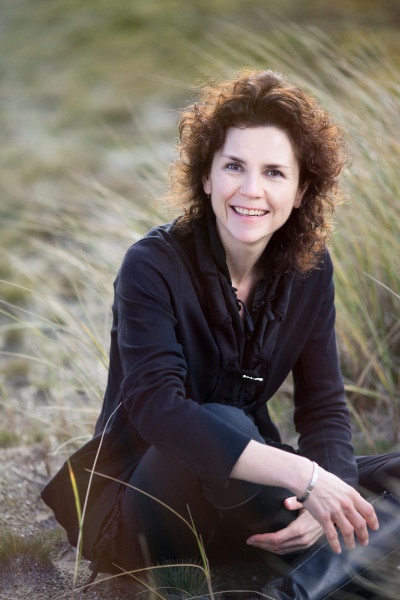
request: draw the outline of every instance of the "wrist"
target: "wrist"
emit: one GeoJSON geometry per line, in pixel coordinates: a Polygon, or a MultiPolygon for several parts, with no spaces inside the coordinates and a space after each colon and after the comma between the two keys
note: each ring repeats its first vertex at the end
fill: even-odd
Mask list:
{"type": "Polygon", "coordinates": [[[298,502],[303,503],[308,499],[314,488],[317,482],[319,473],[319,467],[317,463],[313,461],[311,461],[313,466],[313,469],[312,474],[306,489],[302,495],[297,497],[298,502]]]}

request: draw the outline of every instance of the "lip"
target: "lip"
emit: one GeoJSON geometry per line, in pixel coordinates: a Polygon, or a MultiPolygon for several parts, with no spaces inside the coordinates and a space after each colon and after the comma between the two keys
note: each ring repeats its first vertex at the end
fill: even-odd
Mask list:
{"type": "Polygon", "coordinates": [[[231,208],[235,214],[240,217],[255,218],[261,218],[269,214],[270,211],[265,209],[255,208],[249,208],[241,206],[233,205],[232,204],[231,208]]]}

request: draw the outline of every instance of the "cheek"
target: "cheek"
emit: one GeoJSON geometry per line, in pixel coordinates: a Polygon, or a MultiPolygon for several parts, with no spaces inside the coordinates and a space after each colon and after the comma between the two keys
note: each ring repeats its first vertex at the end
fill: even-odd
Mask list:
{"type": "Polygon", "coordinates": [[[220,198],[214,187],[213,192],[211,196],[211,207],[213,211],[214,214],[216,215],[217,219],[221,219],[220,218],[224,219],[226,214],[226,205],[221,198],[220,198]]]}

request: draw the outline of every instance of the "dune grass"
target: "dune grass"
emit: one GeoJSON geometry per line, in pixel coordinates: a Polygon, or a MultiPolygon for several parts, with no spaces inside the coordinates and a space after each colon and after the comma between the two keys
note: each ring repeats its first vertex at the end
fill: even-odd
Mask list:
{"type": "MultiPolygon", "coordinates": [[[[112,282],[126,248],[155,223],[170,217],[155,200],[161,194],[168,160],[172,157],[173,114],[160,127],[160,137],[142,118],[131,121],[131,133],[136,145],[128,147],[120,134],[120,125],[110,121],[109,131],[115,126],[115,137],[108,139],[109,146],[103,149],[103,170],[93,174],[85,161],[81,170],[63,173],[61,155],[55,152],[56,170],[52,173],[49,164],[31,161],[37,177],[23,168],[20,183],[34,179],[33,191],[13,196],[15,181],[6,191],[12,203],[3,208],[1,253],[3,257],[1,292],[3,317],[0,331],[8,382],[28,381],[47,394],[64,429],[65,399],[88,416],[83,419],[89,431],[98,410],[104,385],[107,362],[112,282]],[[129,174],[129,195],[113,189],[113,184],[121,174],[123,191],[127,191],[127,170],[129,174]]],[[[346,198],[337,215],[336,231],[331,244],[336,273],[338,336],[343,368],[356,427],[362,431],[361,445],[380,446],[379,435],[368,421],[371,409],[386,415],[391,431],[383,435],[386,446],[397,443],[399,431],[399,373],[400,333],[399,318],[400,267],[399,236],[400,210],[397,159],[399,152],[399,89],[396,83],[399,57],[371,32],[356,31],[348,47],[326,37],[319,31],[276,22],[263,37],[232,24],[225,25],[224,38],[209,34],[206,49],[197,47],[204,73],[230,74],[243,65],[266,66],[283,72],[316,95],[345,129],[352,161],[343,178],[346,198]]],[[[87,152],[88,137],[83,136],[84,143],[79,152],[87,152]]]]}
{"type": "Polygon", "coordinates": [[[397,83],[399,71],[399,55],[394,53],[370,30],[353,31],[350,46],[343,45],[343,40],[329,39],[314,27],[306,30],[301,26],[286,27],[277,22],[267,37],[261,38],[235,25],[231,26],[231,38],[227,41],[212,37],[212,43],[202,57],[211,70],[212,65],[230,73],[239,65],[267,66],[284,73],[314,94],[344,128],[351,160],[343,178],[344,202],[337,212],[334,235],[330,243],[335,266],[338,341],[349,400],[356,428],[361,430],[360,448],[372,450],[387,449],[399,440],[399,381],[400,322],[398,317],[400,308],[400,186],[397,171],[400,126],[398,116],[400,93],[397,83]],[[390,432],[379,432],[374,427],[370,410],[386,415],[390,426],[390,432]],[[233,45],[233,39],[239,39],[240,43],[233,45]]]}

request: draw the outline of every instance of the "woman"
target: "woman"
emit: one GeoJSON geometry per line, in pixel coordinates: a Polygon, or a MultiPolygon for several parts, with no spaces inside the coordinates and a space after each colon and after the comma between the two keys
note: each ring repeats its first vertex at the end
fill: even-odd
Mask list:
{"type": "Polygon", "coordinates": [[[43,492],[43,499],[52,507],[74,545],[81,541],[83,554],[94,561],[96,570],[119,571],[199,553],[194,535],[178,515],[194,523],[210,558],[266,557],[265,551],[287,556],[311,547],[324,534],[334,555],[357,546],[367,546],[370,534],[379,528],[375,508],[357,491],[357,484],[378,494],[387,486],[387,477],[398,477],[399,455],[355,461],[348,414],[337,355],[334,327],[335,316],[331,261],[326,245],[330,215],[338,199],[337,180],[345,161],[340,131],[315,100],[271,71],[245,71],[232,81],[204,88],[198,102],[182,112],[180,123],[180,155],[172,169],[170,196],[183,205],[183,215],[170,224],[155,228],[128,250],[116,280],[108,385],[94,438],[70,460],[84,506],[83,534],[81,538],[69,476],[65,466],[43,492]],[[291,371],[294,379],[294,418],[299,437],[297,450],[282,443],[266,404],[291,371]],[[90,469],[94,469],[86,497],[90,469]]]}

